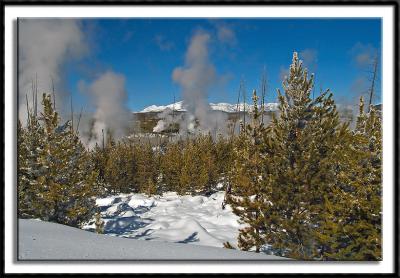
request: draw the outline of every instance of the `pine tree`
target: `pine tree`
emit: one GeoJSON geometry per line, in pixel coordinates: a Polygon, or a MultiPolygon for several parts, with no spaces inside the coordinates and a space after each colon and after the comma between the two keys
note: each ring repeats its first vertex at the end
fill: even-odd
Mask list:
{"type": "Polygon", "coordinates": [[[218,181],[224,182],[226,184],[228,183],[227,178],[229,177],[228,174],[232,166],[233,160],[233,141],[234,141],[232,137],[227,139],[226,139],[221,136],[217,138],[215,145],[215,161],[216,171],[218,174],[218,181]]]}
{"type": "Polygon", "coordinates": [[[218,169],[216,165],[216,147],[211,134],[204,135],[198,136],[194,142],[195,152],[195,156],[200,158],[197,166],[200,172],[204,174],[204,183],[197,186],[198,190],[203,194],[210,194],[216,190],[215,187],[218,181],[218,169]]]}
{"type": "Polygon", "coordinates": [[[158,178],[159,173],[158,168],[159,168],[157,155],[154,151],[150,143],[141,143],[143,144],[136,145],[135,148],[137,168],[136,174],[134,178],[135,183],[138,188],[140,192],[148,193],[150,188],[150,191],[157,192],[157,188],[158,178]]]}
{"type": "Polygon", "coordinates": [[[96,171],[98,172],[98,175],[95,184],[96,195],[100,197],[105,197],[107,194],[107,190],[111,189],[106,186],[105,173],[106,164],[108,160],[109,153],[109,149],[107,148],[102,148],[96,143],[94,148],[89,152],[90,156],[91,163],[96,171]]]}
{"type": "Polygon", "coordinates": [[[28,112],[29,114],[26,128],[22,127],[21,121],[18,121],[18,183],[18,216],[25,218],[36,218],[40,216],[40,214],[35,206],[41,203],[42,194],[38,194],[41,189],[38,184],[37,180],[44,172],[45,168],[43,163],[39,158],[43,155],[45,142],[44,139],[44,131],[35,115],[28,112]]]}
{"type": "Polygon", "coordinates": [[[42,124],[43,130],[41,141],[44,144],[30,147],[40,150],[37,160],[40,165],[40,174],[32,178],[35,190],[35,196],[32,201],[32,207],[35,212],[35,216],[47,221],[50,221],[77,227],[84,222],[89,220],[93,215],[95,203],[93,197],[94,197],[93,186],[97,176],[90,163],[88,155],[77,135],[73,130],[69,122],[61,126],[58,125],[59,121],[58,113],[53,110],[51,99],[49,95],[43,94],[43,112],[39,120],[42,124]]]}
{"type": "MultiPolygon", "coordinates": [[[[358,160],[359,154],[352,147],[354,137],[348,127],[348,124],[343,124],[337,130],[331,138],[332,144],[328,144],[326,159],[320,161],[319,168],[326,174],[324,182],[321,185],[322,194],[315,192],[314,195],[320,195],[319,202],[313,203],[311,208],[314,214],[312,219],[314,228],[312,234],[315,240],[316,250],[314,250],[314,259],[332,260],[332,254],[336,254],[342,246],[341,242],[343,222],[344,216],[349,207],[349,185],[351,182],[348,173],[352,173],[355,169],[351,159],[358,160]]],[[[329,143],[328,139],[325,140],[329,143]]]]}
{"type": "Polygon", "coordinates": [[[382,259],[381,248],[381,177],[382,145],[381,122],[376,110],[371,106],[369,113],[365,114],[363,99],[360,98],[360,110],[355,130],[350,139],[346,140],[344,136],[340,137],[348,144],[343,144],[340,152],[347,156],[341,165],[343,171],[339,177],[335,195],[330,201],[330,207],[326,216],[325,233],[331,244],[327,246],[323,258],[329,260],[378,260],[382,259]]]}
{"type": "Polygon", "coordinates": [[[181,188],[179,194],[193,194],[207,183],[207,174],[204,168],[201,164],[200,159],[197,155],[195,144],[193,140],[188,140],[185,144],[183,149],[182,156],[182,167],[180,173],[179,181],[181,188]]]}
{"type": "Polygon", "coordinates": [[[115,194],[122,193],[128,193],[133,191],[137,191],[137,187],[134,188],[134,181],[130,179],[131,177],[130,173],[133,165],[131,164],[130,157],[131,153],[126,145],[120,142],[116,143],[112,140],[108,140],[106,151],[107,160],[104,168],[105,180],[110,191],[115,194]]]}
{"type": "MultiPolygon", "coordinates": [[[[281,254],[300,259],[313,259],[318,256],[320,247],[323,243],[322,237],[318,239],[316,235],[316,228],[321,226],[324,220],[322,215],[328,205],[328,201],[335,193],[335,185],[340,174],[341,157],[338,152],[342,135],[348,133],[348,124],[341,125],[332,94],[328,90],[313,100],[310,96],[313,85],[313,76],[308,78],[307,70],[303,69],[301,61],[299,61],[296,53],[294,53],[289,76],[283,81],[284,95],[278,90],[280,112],[279,117],[273,119],[270,127],[271,155],[273,162],[270,180],[272,206],[268,206],[264,211],[270,215],[264,224],[272,229],[266,240],[281,254]]],[[[320,235],[324,233],[323,229],[320,235]]]]}
{"type": "Polygon", "coordinates": [[[259,252],[261,247],[265,242],[264,236],[266,232],[265,227],[263,222],[264,218],[261,209],[263,208],[268,189],[268,172],[269,163],[265,156],[267,152],[266,144],[264,142],[264,127],[260,119],[260,114],[258,110],[258,98],[254,90],[253,97],[254,107],[252,113],[252,122],[245,126],[241,123],[241,132],[237,140],[234,145],[234,149],[235,158],[232,170],[230,176],[231,188],[231,194],[228,195],[228,201],[232,208],[234,213],[239,216],[240,222],[247,224],[245,228],[239,230],[238,247],[243,250],[249,250],[254,247],[256,252],[259,252]]]}
{"type": "Polygon", "coordinates": [[[181,186],[180,180],[182,165],[183,165],[182,156],[182,142],[172,142],[168,143],[162,156],[160,160],[160,168],[163,182],[163,186],[162,191],[174,191],[180,193],[182,193],[183,188],[181,186]]]}
{"type": "Polygon", "coordinates": [[[146,194],[149,196],[151,196],[157,194],[158,190],[157,191],[157,186],[153,179],[150,177],[148,177],[147,182],[146,194]]]}
{"type": "Polygon", "coordinates": [[[193,195],[198,194],[210,194],[215,188],[217,177],[215,163],[215,159],[213,154],[214,150],[214,144],[210,135],[201,135],[192,139],[188,139],[185,143],[182,152],[182,160],[179,181],[181,187],[179,191],[181,194],[185,194],[189,193],[193,195]]]}

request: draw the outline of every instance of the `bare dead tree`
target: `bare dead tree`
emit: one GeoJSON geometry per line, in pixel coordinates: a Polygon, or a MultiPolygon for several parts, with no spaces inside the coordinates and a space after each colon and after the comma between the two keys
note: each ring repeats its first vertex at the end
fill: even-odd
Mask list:
{"type": "Polygon", "coordinates": [[[174,124],[175,116],[175,100],[176,102],[175,97],[175,92],[173,92],[173,107],[172,112],[173,122],[174,124]]]}
{"type": "Polygon", "coordinates": [[[31,81],[32,98],[32,112],[34,116],[35,99],[35,82],[33,78],[31,81]]]}
{"type": "Polygon", "coordinates": [[[35,79],[35,95],[34,112],[36,118],[37,116],[37,102],[38,86],[38,81],[37,74],[36,72],[35,79]]]}
{"type": "Polygon", "coordinates": [[[371,86],[369,91],[370,91],[369,99],[368,112],[370,112],[370,107],[372,103],[373,95],[374,97],[375,85],[377,76],[378,62],[378,55],[376,54],[373,61],[373,74],[371,82],[371,86]]]}
{"type": "Polygon", "coordinates": [[[27,110],[28,120],[28,124],[30,121],[30,116],[29,107],[28,100],[28,96],[29,95],[25,94],[26,98],[26,104],[27,110]]]}
{"type": "Polygon", "coordinates": [[[56,104],[55,95],[54,82],[53,78],[51,75],[52,88],[53,102],[53,107],[55,111],[56,109],[56,104]]]}
{"type": "Polygon", "coordinates": [[[102,129],[102,147],[104,153],[105,144],[104,137],[104,129],[102,129]]]}
{"type": "Polygon", "coordinates": [[[267,86],[267,81],[266,70],[265,66],[264,66],[261,79],[261,93],[262,97],[261,102],[261,114],[262,112],[261,120],[262,124],[264,123],[264,119],[265,105],[265,101],[267,86]]]}
{"type": "Polygon", "coordinates": [[[315,97],[315,86],[316,88],[315,84],[316,86],[315,80],[316,82],[316,74],[314,74],[314,79],[313,86],[312,97],[313,101],[315,97]]]}
{"type": "MultiPolygon", "coordinates": [[[[243,82],[243,78],[240,82],[240,83],[238,91],[236,107],[236,112],[239,116],[240,118],[240,99],[242,90],[243,82]]],[[[231,138],[233,137],[236,126],[236,124],[237,120],[235,116],[234,121],[232,126],[231,137],[231,138]]]]}
{"type": "Polygon", "coordinates": [[[83,107],[81,107],[81,109],[78,119],[76,130],[77,133],[78,131],[80,122],[83,110],[83,107]]]}
{"type": "Polygon", "coordinates": [[[73,131],[73,125],[74,127],[73,121],[74,123],[73,118],[73,114],[74,116],[73,111],[73,107],[72,96],[72,92],[71,95],[71,99],[70,103],[71,109],[70,107],[71,111],[71,127],[73,131]]]}
{"type": "Polygon", "coordinates": [[[246,126],[246,91],[244,86],[244,82],[242,88],[243,91],[242,92],[244,105],[243,106],[244,110],[243,108],[244,112],[243,121],[243,126],[246,126]]]}

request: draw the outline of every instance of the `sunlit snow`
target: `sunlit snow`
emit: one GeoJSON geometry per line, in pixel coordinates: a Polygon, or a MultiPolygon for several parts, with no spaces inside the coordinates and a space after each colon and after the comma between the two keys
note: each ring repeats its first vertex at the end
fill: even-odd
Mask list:
{"type": "MultiPolygon", "coordinates": [[[[148,197],[143,194],[123,194],[100,199],[95,202],[101,211],[101,215],[104,222],[105,234],[122,237],[126,237],[144,240],[160,241],[201,245],[219,247],[223,247],[223,243],[228,241],[235,246],[237,241],[238,230],[241,226],[238,222],[238,217],[234,215],[230,207],[226,206],[223,210],[221,205],[224,198],[224,192],[217,192],[208,197],[202,196],[189,196],[191,195],[179,196],[173,192],[168,192],[160,196],[156,196],[148,197]]],[[[95,226],[94,221],[92,221],[82,228],[94,231],[95,226]]]]}

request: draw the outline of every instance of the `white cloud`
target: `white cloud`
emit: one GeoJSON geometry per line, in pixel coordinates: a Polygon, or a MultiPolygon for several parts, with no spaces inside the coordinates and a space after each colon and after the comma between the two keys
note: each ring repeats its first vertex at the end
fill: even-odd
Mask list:
{"type": "Polygon", "coordinates": [[[222,24],[217,24],[217,36],[219,41],[223,43],[226,43],[232,46],[233,44],[234,46],[237,42],[237,40],[235,32],[230,28],[226,25],[222,24]]]}
{"type": "Polygon", "coordinates": [[[156,43],[160,49],[160,50],[164,51],[168,51],[172,50],[175,46],[175,44],[171,41],[167,40],[164,36],[160,35],[156,35],[154,39],[156,43]]]}
{"type": "Polygon", "coordinates": [[[378,52],[378,50],[370,44],[363,44],[359,42],[358,43],[354,45],[352,49],[351,48],[350,53],[353,57],[353,59],[357,66],[362,67],[367,67],[372,65],[375,58],[378,52]]]}

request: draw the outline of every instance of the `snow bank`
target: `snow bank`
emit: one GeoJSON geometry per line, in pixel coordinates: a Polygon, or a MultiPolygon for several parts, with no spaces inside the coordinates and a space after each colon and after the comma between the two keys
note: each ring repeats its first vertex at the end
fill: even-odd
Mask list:
{"type": "MultiPolygon", "coordinates": [[[[100,208],[102,218],[105,223],[105,234],[122,237],[126,237],[150,241],[160,241],[176,243],[183,243],[223,248],[223,243],[228,241],[234,246],[236,246],[239,228],[242,227],[238,222],[238,217],[234,215],[229,205],[223,210],[221,207],[224,197],[224,192],[218,192],[208,197],[202,196],[179,196],[173,192],[168,192],[161,196],[148,197],[143,194],[136,194],[113,196],[95,201],[100,208]]],[[[95,231],[94,219],[83,228],[86,230],[95,231]]]]}
{"type": "Polygon", "coordinates": [[[148,241],[138,240],[101,235],[58,224],[33,220],[19,219],[19,233],[18,252],[20,260],[163,260],[167,259],[172,260],[283,260],[284,258],[262,254],[220,248],[200,246],[196,246],[184,244],[148,241]]]}

